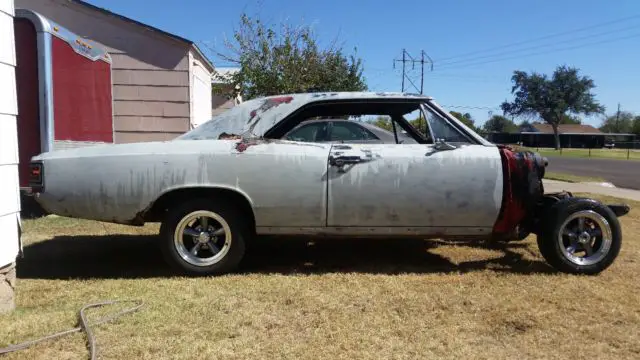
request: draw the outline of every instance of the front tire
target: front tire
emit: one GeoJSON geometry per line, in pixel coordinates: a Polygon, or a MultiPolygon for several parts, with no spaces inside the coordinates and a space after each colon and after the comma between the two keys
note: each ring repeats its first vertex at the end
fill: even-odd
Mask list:
{"type": "Polygon", "coordinates": [[[223,203],[216,203],[212,200],[199,199],[190,201],[170,210],[160,229],[160,234],[163,254],[168,263],[177,270],[188,275],[218,275],[234,271],[242,259],[245,251],[245,243],[250,233],[242,214],[234,208],[223,203]]]}
{"type": "Polygon", "coordinates": [[[622,235],[620,224],[618,219],[611,209],[597,201],[591,199],[577,198],[569,198],[557,202],[549,208],[541,225],[542,227],[537,239],[539,250],[547,262],[555,268],[565,273],[595,275],[608,268],[617,257],[621,249],[622,235]]]}

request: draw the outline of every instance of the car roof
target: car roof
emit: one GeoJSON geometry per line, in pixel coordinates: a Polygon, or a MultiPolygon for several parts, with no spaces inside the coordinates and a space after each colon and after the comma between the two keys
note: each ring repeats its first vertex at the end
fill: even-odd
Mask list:
{"type": "MultiPolygon", "coordinates": [[[[400,100],[423,101],[445,113],[448,113],[434,102],[432,97],[419,94],[391,92],[319,92],[315,93],[285,94],[253,99],[240,104],[224,112],[196,128],[177,138],[178,139],[218,139],[221,134],[237,135],[245,138],[256,137],[262,137],[277,124],[291,114],[305,105],[320,101],[349,100],[400,100]]],[[[479,143],[485,145],[496,146],[483,138],[457,119],[449,114],[448,120],[455,123],[464,130],[479,143]]]]}

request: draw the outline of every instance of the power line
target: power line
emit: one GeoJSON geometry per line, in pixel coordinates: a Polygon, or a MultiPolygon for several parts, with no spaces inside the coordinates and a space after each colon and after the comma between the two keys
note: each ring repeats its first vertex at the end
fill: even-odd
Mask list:
{"type": "Polygon", "coordinates": [[[476,106],[456,105],[441,105],[442,107],[447,108],[469,109],[480,110],[490,110],[488,111],[495,110],[501,110],[501,108],[499,107],[480,106],[476,106]]]}
{"type": "Polygon", "coordinates": [[[425,56],[426,58],[426,63],[430,65],[431,72],[433,69],[433,62],[423,49],[421,52],[420,59],[416,59],[407,52],[405,48],[402,51],[402,59],[393,59],[393,67],[395,70],[396,62],[402,63],[402,82],[401,91],[405,93],[405,79],[409,81],[419,94],[423,94],[424,86],[424,74],[425,56]],[[419,63],[421,71],[420,80],[420,88],[417,87],[411,78],[407,75],[406,66],[407,63],[411,64],[412,69],[415,69],[415,64],[419,63]]]}
{"type": "Polygon", "coordinates": [[[445,66],[449,65],[475,61],[481,59],[485,59],[503,55],[507,55],[523,51],[530,50],[552,46],[559,44],[570,43],[578,40],[591,39],[594,37],[611,34],[617,33],[622,31],[636,29],[640,27],[640,24],[636,24],[636,25],[620,29],[603,32],[565,40],[547,44],[541,44],[533,46],[523,48],[511,51],[506,51],[487,55],[483,56],[447,62],[442,63],[438,63],[439,66],[445,66]]]}
{"type": "Polygon", "coordinates": [[[523,44],[570,34],[613,24],[618,24],[625,21],[640,18],[640,13],[632,16],[621,18],[576,29],[562,32],[555,33],[531,39],[525,40],[481,50],[469,52],[453,56],[437,59],[436,58],[436,62],[462,57],[466,57],[468,56],[500,49],[507,48],[523,44]]]}
{"type": "Polygon", "coordinates": [[[465,67],[481,65],[489,63],[508,60],[521,58],[526,57],[533,56],[562,51],[571,50],[604,43],[609,43],[622,40],[638,37],[640,36],[640,33],[622,37],[609,39],[605,39],[601,41],[583,44],[575,46],[555,49],[551,49],[547,51],[539,52],[535,52],[519,55],[478,62],[475,63],[461,64],[449,66],[443,65],[446,70],[465,68],[465,67]]]}

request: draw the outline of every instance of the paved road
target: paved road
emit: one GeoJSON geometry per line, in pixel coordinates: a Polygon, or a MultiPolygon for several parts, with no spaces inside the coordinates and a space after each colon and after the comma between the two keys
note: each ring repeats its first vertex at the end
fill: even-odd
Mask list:
{"type": "Polygon", "coordinates": [[[558,172],[581,176],[587,176],[603,178],[618,187],[640,190],[640,161],[628,160],[623,160],[584,158],[556,157],[548,157],[549,162],[548,171],[553,172],[558,172]]]}

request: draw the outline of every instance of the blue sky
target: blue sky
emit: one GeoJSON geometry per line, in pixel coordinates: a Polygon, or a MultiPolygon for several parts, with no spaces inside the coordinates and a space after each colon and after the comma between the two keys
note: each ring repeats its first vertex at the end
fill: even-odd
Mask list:
{"type": "MultiPolygon", "coordinates": [[[[216,65],[225,66],[207,48],[221,48],[223,39],[231,36],[242,11],[273,22],[287,21],[293,24],[312,24],[322,43],[327,44],[337,37],[348,51],[357,46],[357,53],[364,61],[364,74],[372,91],[399,91],[401,87],[401,69],[392,67],[394,58],[401,57],[403,47],[416,58],[423,49],[434,61],[434,71],[425,72],[425,94],[431,95],[448,109],[471,113],[479,125],[488,118],[488,112],[499,113],[498,105],[510,96],[510,76],[515,69],[551,73],[557,65],[566,64],[580,68],[582,73],[591,77],[597,86],[594,92],[609,114],[614,113],[618,103],[626,110],[640,113],[640,1],[636,0],[481,0],[420,1],[406,0],[399,2],[376,0],[307,1],[301,0],[247,0],[225,1],[197,0],[155,0],[152,7],[146,2],[134,0],[88,0],[93,4],[187,38],[197,43],[216,65]]],[[[420,71],[417,67],[408,74],[419,88],[420,71]]],[[[599,126],[600,118],[592,118],[585,122],[599,126]]],[[[407,90],[415,92],[409,83],[407,90]]]]}

